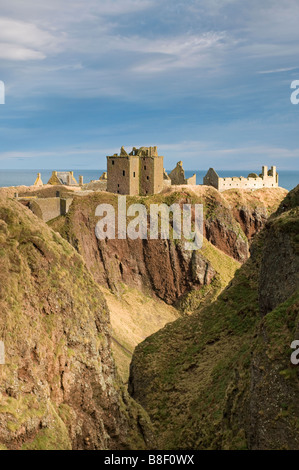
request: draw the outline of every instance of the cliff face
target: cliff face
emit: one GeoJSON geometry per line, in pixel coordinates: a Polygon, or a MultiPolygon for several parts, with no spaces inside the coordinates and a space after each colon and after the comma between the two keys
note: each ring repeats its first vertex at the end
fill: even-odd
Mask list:
{"type": "MultiPolygon", "coordinates": [[[[82,255],[89,269],[98,283],[111,289],[115,293],[120,292],[122,284],[139,289],[148,294],[158,297],[171,305],[194,287],[198,288],[211,282],[215,275],[215,271],[207,259],[203,255],[187,252],[183,248],[181,243],[176,243],[172,240],[132,240],[128,239],[97,241],[95,234],[95,227],[98,220],[94,215],[97,206],[104,202],[116,206],[117,197],[110,195],[100,193],[83,199],[79,198],[75,199],[71,209],[60,231],[82,255]]],[[[128,198],[128,203],[137,202],[132,198],[128,198]]],[[[54,222],[53,229],[57,228],[54,222]]],[[[149,199],[146,204],[151,204],[149,199]]],[[[177,198],[182,200],[181,195],[177,198]]]]}
{"type": "Polygon", "coordinates": [[[298,395],[299,369],[290,362],[291,353],[290,344],[299,337],[299,281],[298,277],[299,185],[281,204],[276,214],[269,219],[265,228],[255,239],[251,248],[252,256],[236,274],[232,281],[215,302],[203,308],[188,318],[181,318],[147,339],[137,347],[131,364],[130,393],[148,412],[155,426],[160,448],[175,449],[299,449],[297,425],[299,414],[298,395]]]}
{"type": "Polygon", "coordinates": [[[265,315],[274,309],[280,304],[289,298],[299,285],[299,261],[298,257],[299,245],[299,225],[298,221],[299,191],[295,190],[290,193],[281,204],[278,210],[275,218],[271,217],[266,226],[264,234],[265,240],[261,268],[259,290],[259,301],[261,313],[265,315]]]}
{"type": "Polygon", "coordinates": [[[149,441],[150,429],[145,413],[127,394],[117,376],[111,353],[111,332],[108,308],[102,294],[87,269],[81,256],[63,239],[16,202],[0,198],[0,205],[0,339],[4,341],[6,352],[6,365],[0,365],[0,449],[86,449],[145,448],[149,441]]]}
{"type": "MultiPolygon", "coordinates": [[[[95,212],[97,205],[103,203],[117,204],[117,197],[110,194],[100,193],[84,198],[75,198],[70,211],[65,220],[55,221],[50,225],[62,234],[82,255],[89,269],[98,283],[111,289],[115,292],[119,291],[119,286],[123,283],[156,296],[170,304],[175,303],[193,289],[198,289],[211,283],[216,274],[215,270],[209,259],[201,252],[191,254],[185,251],[181,243],[170,240],[116,240],[98,241],[95,236],[96,217],[95,212]]],[[[247,192],[243,196],[242,204],[232,196],[225,196],[217,192],[214,188],[202,187],[192,190],[184,187],[181,191],[170,189],[161,194],[142,199],[127,198],[127,203],[143,202],[148,208],[151,203],[181,204],[188,203],[204,205],[205,218],[204,235],[210,243],[225,254],[243,263],[249,256],[249,241],[243,230],[251,237],[263,227],[269,213],[276,209],[286,192],[278,189],[271,200],[264,191],[264,200],[261,202],[259,197],[247,192]],[[241,228],[239,220],[244,212],[245,202],[248,218],[241,228]]]]}

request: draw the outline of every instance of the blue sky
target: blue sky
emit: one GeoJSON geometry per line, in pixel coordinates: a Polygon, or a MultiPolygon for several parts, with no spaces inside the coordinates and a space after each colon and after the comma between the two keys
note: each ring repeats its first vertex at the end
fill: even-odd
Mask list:
{"type": "Polygon", "coordinates": [[[299,2],[295,0],[184,0],[54,0],[50,2],[43,0],[0,0],[0,78],[6,85],[6,105],[0,105],[0,169],[101,169],[106,167],[106,155],[118,152],[121,147],[158,145],[159,151],[165,158],[165,167],[170,170],[178,160],[183,160],[185,169],[201,170],[213,166],[217,169],[257,169],[263,164],[275,164],[281,169],[299,169],[299,145],[298,141],[299,107],[291,104],[291,82],[299,79],[299,2]]]}

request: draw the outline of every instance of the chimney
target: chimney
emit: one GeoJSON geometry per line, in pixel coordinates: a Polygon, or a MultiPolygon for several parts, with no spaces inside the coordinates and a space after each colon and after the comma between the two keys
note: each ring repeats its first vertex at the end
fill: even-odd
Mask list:
{"type": "Polygon", "coordinates": [[[267,166],[263,166],[262,169],[262,176],[265,180],[265,177],[269,176],[268,175],[268,168],[267,166]]]}
{"type": "Polygon", "coordinates": [[[273,180],[274,178],[275,183],[278,183],[278,179],[277,170],[276,166],[272,166],[271,168],[272,172],[273,180]]]}

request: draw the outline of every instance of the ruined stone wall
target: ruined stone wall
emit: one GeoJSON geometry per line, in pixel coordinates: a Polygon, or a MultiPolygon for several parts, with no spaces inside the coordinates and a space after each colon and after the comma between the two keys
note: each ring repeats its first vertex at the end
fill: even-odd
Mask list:
{"type": "Polygon", "coordinates": [[[55,218],[61,215],[60,198],[46,198],[44,199],[35,199],[30,202],[29,207],[34,214],[46,222],[55,218]]]}
{"type": "Polygon", "coordinates": [[[185,177],[185,173],[182,165],[182,161],[179,161],[176,166],[169,174],[169,176],[171,180],[171,184],[174,185],[182,185],[186,183],[185,177]]]}
{"type": "Polygon", "coordinates": [[[254,190],[256,189],[278,187],[278,175],[276,171],[276,167],[272,167],[268,172],[268,167],[264,166],[262,168],[262,173],[259,175],[253,173],[245,177],[230,177],[220,178],[213,168],[210,168],[203,181],[204,185],[208,185],[214,187],[220,191],[224,191],[230,189],[247,189],[254,190]]]}
{"type": "Polygon", "coordinates": [[[246,177],[219,178],[219,188],[218,186],[219,191],[222,191],[234,188],[239,189],[250,189],[254,190],[256,189],[278,187],[278,179],[276,175],[274,177],[270,176],[266,176],[265,178],[261,177],[246,177]]]}
{"type": "Polygon", "coordinates": [[[47,184],[54,185],[61,185],[60,179],[59,181],[57,174],[57,171],[53,171],[52,174],[52,175],[47,184]]]}
{"type": "Polygon", "coordinates": [[[164,178],[163,183],[163,188],[169,188],[171,185],[171,180],[165,180],[164,178]]]}
{"type": "Polygon", "coordinates": [[[187,179],[186,180],[186,184],[189,185],[196,185],[196,174],[193,175],[193,176],[187,179]]]}
{"type": "Polygon", "coordinates": [[[213,168],[210,168],[205,176],[203,180],[203,184],[208,186],[212,186],[218,190],[219,188],[219,178],[217,174],[213,168]]]}
{"type": "Polygon", "coordinates": [[[66,215],[69,211],[71,205],[73,201],[73,198],[61,198],[60,201],[60,215],[66,215]]]}
{"type": "Polygon", "coordinates": [[[19,202],[30,209],[36,216],[46,222],[47,222],[61,215],[66,215],[69,211],[71,205],[73,201],[73,198],[65,198],[53,197],[51,198],[44,198],[20,199],[19,202]]]}
{"type": "Polygon", "coordinates": [[[185,177],[185,172],[183,168],[183,164],[182,161],[179,161],[174,169],[170,172],[169,176],[171,180],[171,184],[174,185],[196,185],[196,174],[195,174],[191,177],[187,179],[185,177]]]}

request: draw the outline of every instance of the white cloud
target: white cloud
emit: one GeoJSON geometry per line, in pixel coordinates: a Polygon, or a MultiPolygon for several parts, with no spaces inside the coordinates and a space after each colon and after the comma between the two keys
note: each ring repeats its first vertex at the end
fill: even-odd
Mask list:
{"type": "Polygon", "coordinates": [[[0,43],[0,59],[7,60],[19,61],[34,60],[43,60],[46,56],[41,52],[23,47],[19,45],[6,43],[0,43]]]}
{"type": "Polygon", "coordinates": [[[219,53],[223,54],[226,47],[230,44],[231,40],[225,32],[209,32],[201,35],[191,35],[187,34],[183,36],[156,39],[152,40],[148,39],[134,40],[131,39],[130,43],[124,41],[122,46],[124,49],[137,51],[143,53],[143,60],[132,67],[133,72],[146,73],[162,73],[168,70],[194,68],[201,66],[216,66],[220,55],[219,53]]]}
{"type": "Polygon", "coordinates": [[[31,23],[8,18],[0,17],[0,58],[3,59],[16,61],[37,60],[45,59],[47,54],[50,53],[57,52],[61,46],[61,44],[65,39],[65,34],[56,32],[55,33],[44,30],[31,23]]]}
{"type": "Polygon", "coordinates": [[[20,43],[26,45],[37,47],[45,46],[54,40],[54,37],[47,32],[40,29],[34,24],[18,21],[12,19],[0,17],[0,40],[3,41],[13,43],[20,43]]]}

